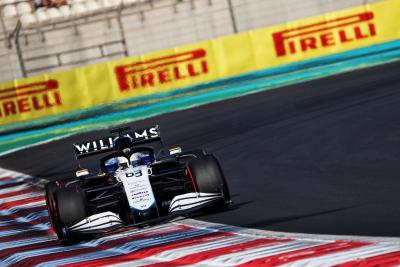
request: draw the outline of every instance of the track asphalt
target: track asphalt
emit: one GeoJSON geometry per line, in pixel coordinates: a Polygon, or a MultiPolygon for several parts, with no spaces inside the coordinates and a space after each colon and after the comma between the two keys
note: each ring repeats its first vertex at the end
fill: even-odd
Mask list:
{"type": "MultiPolygon", "coordinates": [[[[201,148],[216,155],[219,159],[229,182],[234,203],[228,211],[195,218],[200,220],[275,231],[326,234],[379,236],[400,237],[400,62],[396,62],[268,91],[159,116],[129,124],[137,129],[159,123],[166,145],[171,147],[179,145],[185,150],[201,148]]],[[[71,143],[107,135],[106,131],[102,130],[78,135],[16,152],[0,157],[0,166],[42,178],[51,179],[71,176],[76,167],[71,143]]]]}

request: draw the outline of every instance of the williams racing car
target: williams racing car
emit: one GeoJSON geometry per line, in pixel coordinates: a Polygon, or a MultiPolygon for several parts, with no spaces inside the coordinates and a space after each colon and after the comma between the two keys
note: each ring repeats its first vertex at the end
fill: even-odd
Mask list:
{"type": "Polygon", "coordinates": [[[177,215],[187,215],[193,212],[201,212],[214,211],[225,207],[230,204],[230,193],[224,175],[216,158],[212,155],[200,150],[184,152],[179,147],[167,150],[164,147],[158,126],[145,129],[132,131],[128,128],[119,128],[111,131],[109,137],[74,144],[74,151],[79,167],[74,178],[52,181],[46,184],[46,201],[52,225],[59,239],[63,241],[74,241],[88,235],[103,233],[121,227],[133,225],[147,225],[171,218],[177,215]],[[96,168],[92,170],[81,167],[82,159],[93,158],[97,155],[96,168]]]}

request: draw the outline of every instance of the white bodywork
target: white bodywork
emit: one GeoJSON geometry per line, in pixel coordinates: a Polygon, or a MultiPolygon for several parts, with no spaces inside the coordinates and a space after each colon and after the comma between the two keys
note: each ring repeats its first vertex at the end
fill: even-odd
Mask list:
{"type": "Polygon", "coordinates": [[[93,215],[85,219],[70,227],[69,230],[74,231],[80,232],[106,229],[115,226],[121,225],[123,223],[122,222],[120,218],[117,214],[107,211],[109,212],[105,212],[93,215]]]}
{"type": "Polygon", "coordinates": [[[182,211],[191,209],[200,206],[206,205],[218,200],[221,200],[222,198],[221,194],[217,193],[204,193],[198,192],[200,193],[188,193],[180,195],[174,197],[170,204],[169,211],[170,212],[182,211]]]}
{"type": "MultiPolygon", "coordinates": [[[[116,170],[115,177],[119,183],[121,182],[127,197],[129,205],[132,211],[144,211],[156,205],[156,202],[150,181],[151,168],[145,165],[132,167],[131,165],[126,168],[116,170]]],[[[175,196],[169,204],[169,212],[172,214],[179,211],[180,212],[203,206],[222,199],[222,195],[219,193],[208,193],[194,192],[175,196]]],[[[101,230],[112,227],[117,226],[122,224],[120,217],[116,214],[109,211],[93,215],[85,219],[70,227],[69,230],[73,232],[83,232],[101,230]]]]}
{"type": "Polygon", "coordinates": [[[153,191],[150,183],[149,176],[149,170],[147,166],[143,165],[135,167],[130,166],[126,169],[122,170],[118,170],[115,174],[117,181],[121,181],[125,190],[129,204],[132,210],[133,209],[141,211],[148,209],[155,204],[155,199],[153,191]]]}

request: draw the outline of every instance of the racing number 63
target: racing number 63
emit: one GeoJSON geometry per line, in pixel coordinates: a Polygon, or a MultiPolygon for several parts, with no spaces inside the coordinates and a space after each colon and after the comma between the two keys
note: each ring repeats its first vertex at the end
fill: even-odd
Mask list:
{"type": "Polygon", "coordinates": [[[143,174],[141,170],[137,170],[133,172],[127,172],[126,175],[127,178],[134,177],[141,177],[143,174]]]}

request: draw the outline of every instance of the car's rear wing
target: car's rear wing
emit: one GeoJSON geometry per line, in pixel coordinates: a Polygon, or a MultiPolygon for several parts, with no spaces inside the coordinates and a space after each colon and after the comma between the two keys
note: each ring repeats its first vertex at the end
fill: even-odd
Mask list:
{"type": "MultiPolygon", "coordinates": [[[[77,158],[78,159],[102,153],[109,152],[114,150],[113,146],[114,140],[119,135],[115,135],[98,139],[85,141],[83,142],[73,144],[74,151],[77,158]]],[[[158,125],[148,128],[125,133],[130,136],[133,140],[133,145],[138,145],[158,141],[162,141],[158,125]]],[[[124,131],[129,128],[121,129],[119,130],[124,131]]],[[[115,130],[111,132],[120,132],[115,130]]]]}

